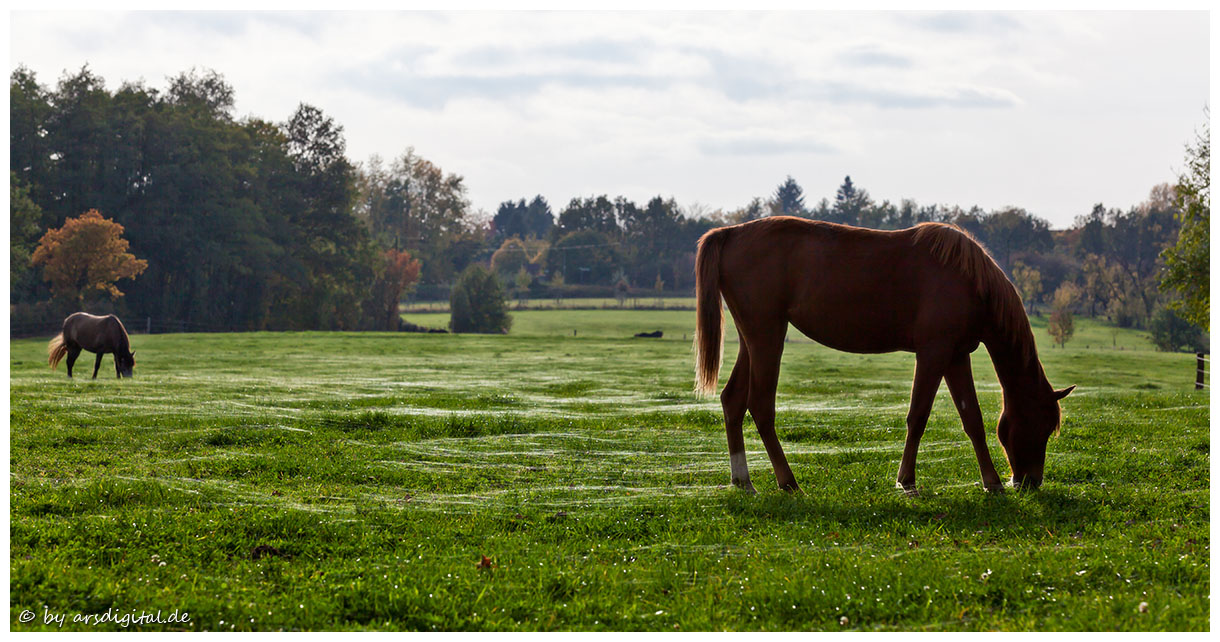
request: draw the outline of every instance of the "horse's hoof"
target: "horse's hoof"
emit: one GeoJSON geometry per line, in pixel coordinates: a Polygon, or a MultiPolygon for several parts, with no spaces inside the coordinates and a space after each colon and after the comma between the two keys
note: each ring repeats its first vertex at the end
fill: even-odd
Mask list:
{"type": "Polygon", "coordinates": [[[802,490],[796,482],[790,482],[792,483],[780,485],[780,489],[794,495],[800,494],[804,494],[802,490]]]}
{"type": "Polygon", "coordinates": [[[757,492],[750,481],[739,482],[737,481],[733,481],[733,486],[746,493],[752,495],[757,492]]]}
{"type": "Polygon", "coordinates": [[[1023,491],[1030,491],[1037,490],[1041,484],[1042,479],[1035,479],[1028,477],[1019,480],[1014,477],[1009,480],[1014,490],[1023,491]]]}
{"type": "Polygon", "coordinates": [[[895,487],[903,492],[906,496],[914,497],[919,495],[919,491],[917,485],[914,483],[905,484],[907,483],[897,482],[895,487]]]}
{"type": "Polygon", "coordinates": [[[989,493],[998,494],[1003,494],[1006,490],[1004,485],[1001,481],[1001,483],[991,484],[984,484],[984,490],[989,493]]]}

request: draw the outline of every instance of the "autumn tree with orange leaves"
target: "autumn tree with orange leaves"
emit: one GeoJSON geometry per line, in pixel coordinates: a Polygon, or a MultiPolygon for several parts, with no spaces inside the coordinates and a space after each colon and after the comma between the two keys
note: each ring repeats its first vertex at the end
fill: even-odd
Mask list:
{"type": "Polygon", "coordinates": [[[68,218],[62,227],[49,229],[42,237],[31,259],[32,266],[43,266],[44,279],[49,281],[53,294],[58,298],[75,302],[79,307],[89,295],[108,295],[113,299],[124,295],[114,284],[120,279],[133,279],[146,269],[147,261],[137,258],[128,252],[129,242],[122,238],[123,225],[104,217],[94,208],[75,218],[68,218]]]}
{"type": "Polygon", "coordinates": [[[402,297],[419,278],[421,265],[419,260],[413,258],[409,252],[389,249],[383,253],[383,262],[366,307],[369,320],[375,324],[377,330],[397,330],[399,325],[399,303],[402,297]]]}

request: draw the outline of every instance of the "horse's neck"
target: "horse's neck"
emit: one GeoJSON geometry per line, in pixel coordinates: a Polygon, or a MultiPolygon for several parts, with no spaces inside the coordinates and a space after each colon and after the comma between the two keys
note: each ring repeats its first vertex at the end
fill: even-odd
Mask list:
{"type": "Polygon", "coordinates": [[[1011,398],[1018,397],[1027,399],[1042,392],[1050,390],[1050,385],[1040,364],[1030,336],[1027,341],[1017,341],[1007,338],[989,341],[985,343],[991,358],[1006,401],[1011,398]]]}
{"type": "Polygon", "coordinates": [[[126,352],[130,352],[130,347],[129,338],[121,323],[117,319],[108,319],[107,321],[112,323],[112,331],[115,337],[116,349],[126,352]]]}

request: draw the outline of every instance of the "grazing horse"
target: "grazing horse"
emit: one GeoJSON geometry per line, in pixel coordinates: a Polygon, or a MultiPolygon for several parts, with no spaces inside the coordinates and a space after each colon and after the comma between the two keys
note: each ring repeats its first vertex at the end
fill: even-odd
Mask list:
{"type": "Polygon", "coordinates": [[[121,321],[115,315],[97,316],[82,312],[75,312],[64,320],[62,332],[49,342],[48,349],[50,365],[53,371],[62,359],[67,355],[67,375],[72,378],[73,365],[83,349],[97,354],[92,378],[96,379],[104,354],[113,352],[117,378],[132,377],[135,363],[134,352],[130,350],[129,337],[121,321]]]}
{"type": "Polygon", "coordinates": [[[722,296],[736,324],[740,342],[737,360],[721,396],[724,411],[733,485],[752,492],[741,433],[744,414],[749,410],[768,454],[779,486],[788,491],[800,490],[774,431],[775,398],[782,351],[789,323],[814,341],[838,350],[856,353],[915,352],[916,362],[904,448],[896,484],[908,492],[916,492],[915,457],[940,381],[944,378],[977,458],[985,489],[999,491],[1005,486],[992,464],[973,381],[969,356],[982,342],[987,348],[1003,391],[1003,407],[996,431],[1010,467],[1013,486],[1035,488],[1042,482],[1047,442],[1060,426],[1059,401],[1074,389],[1053,390],[1038,359],[1032,332],[1018,292],[985,250],[968,234],[955,226],[933,223],[896,231],[878,231],[790,217],[772,217],[712,230],[700,238],[696,260],[696,391],[704,395],[715,391],[722,353],[723,329],[722,296]]]}

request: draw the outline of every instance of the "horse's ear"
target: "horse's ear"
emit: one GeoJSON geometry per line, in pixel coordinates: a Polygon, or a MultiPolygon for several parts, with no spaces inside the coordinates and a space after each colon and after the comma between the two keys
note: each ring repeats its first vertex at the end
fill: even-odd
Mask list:
{"type": "Polygon", "coordinates": [[[1056,391],[1054,393],[1056,401],[1060,400],[1066,397],[1074,390],[1076,386],[1072,385],[1064,389],[1056,391]]]}

